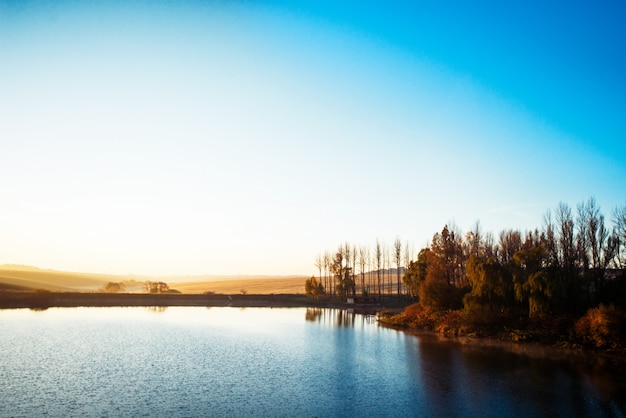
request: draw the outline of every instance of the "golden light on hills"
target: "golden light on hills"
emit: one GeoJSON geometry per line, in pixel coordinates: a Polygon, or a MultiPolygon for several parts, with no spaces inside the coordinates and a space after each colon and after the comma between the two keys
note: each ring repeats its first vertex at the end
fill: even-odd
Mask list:
{"type": "Polygon", "coordinates": [[[94,292],[100,290],[109,282],[125,282],[127,292],[142,292],[142,282],[149,280],[167,282],[171,288],[186,294],[200,294],[208,292],[219,294],[238,294],[242,293],[255,294],[293,294],[304,293],[304,277],[298,276],[276,278],[259,276],[247,276],[240,278],[233,276],[163,277],[148,277],[111,275],[67,272],[39,269],[25,266],[3,265],[0,269],[0,290],[19,290],[26,291],[41,290],[67,292],[94,292]]]}

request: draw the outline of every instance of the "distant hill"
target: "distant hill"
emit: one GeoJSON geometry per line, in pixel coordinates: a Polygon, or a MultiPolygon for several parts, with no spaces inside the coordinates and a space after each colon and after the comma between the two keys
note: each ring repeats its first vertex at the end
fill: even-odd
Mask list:
{"type": "Polygon", "coordinates": [[[43,290],[61,292],[69,291],[91,292],[101,290],[108,282],[125,283],[127,292],[142,292],[144,281],[162,281],[168,283],[170,288],[178,290],[184,293],[201,293],[210,292],[228,294],[237,294],[243,291],[250,294],[304,293],[305,276],[268,276],[238,275],[234,276],[220,275],[174,276],[139,276],[131,275],[127,276],[85,273],[65,272],[22,265],[5,264],[0,266],[0,291],[26,291],[43,290]]]}
{"type": "Polygon", "coordinates": [[[108,281],[121,281],[124,279],[118,276],[81,273],[62,272],[53,270],[46,270],[28,266],[2,265],[0,268],[0,282],[6,288],[12,286],[24,289],[37,290],[37,289],[53,291],[93,291],[103,287],[108,281]]]}

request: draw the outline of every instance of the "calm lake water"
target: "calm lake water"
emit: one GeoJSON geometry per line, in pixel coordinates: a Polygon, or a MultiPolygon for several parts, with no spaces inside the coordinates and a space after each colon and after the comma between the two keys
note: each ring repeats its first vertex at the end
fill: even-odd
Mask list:
{"type": "Polygon", "coordinates": [[[441,342],[379,327],[372,318],[339,310],[171,307],[164,310],[140,308],[66,308],[41,311],[0,309],[0,417],[66,416],[239,416],[294,417],[371,416],[508,417],[531,416],[623,416],[626,410],[624,380],[616,369],[589,371],[579,365],[527,357],[495,349],[441,342]]]}

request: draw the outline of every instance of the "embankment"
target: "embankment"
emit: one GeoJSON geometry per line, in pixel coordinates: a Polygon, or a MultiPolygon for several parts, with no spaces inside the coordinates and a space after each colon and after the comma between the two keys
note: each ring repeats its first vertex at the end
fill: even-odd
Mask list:
{"type": "Polygon", "coordinates": [[[68,292],[0,292],[0,309],[24,308],[41,309],[56,307],[124,307],[137,306],[141,307],[160,306],[220,306],[243,307],[309,307],[352,308],[374,313],[387,307],[383,304],[378,303],[362,304],[348,304],[335,299],[314,300],[302,294],[275,294],[271,295],[263,294],[258,295],[250,294],[241,295],[209,294],[150,294],[128,293],[90,293],[68,292]]]}

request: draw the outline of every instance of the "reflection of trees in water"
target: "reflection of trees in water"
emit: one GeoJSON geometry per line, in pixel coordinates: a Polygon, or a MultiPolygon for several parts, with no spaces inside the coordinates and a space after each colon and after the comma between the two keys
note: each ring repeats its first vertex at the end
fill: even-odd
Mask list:
{"type": "Polygon", "coordinates": [[[350,327],[354,327],[357,321],[362,325],[376,322],[376,316],[371,314],[358,313],[353,309],[314,308],[307,308],[305,314],[305,321],[318,322],[331,326],[350,327]]]}
{"type": "MultiPolygon", "coordinates": [[[[419,338],[416,362],[412,367],[420,371],[420,388],[423,392],[426,403],[434,416],[452,416],[458,413],[458,405],[463,404],[459,398],[468,382],[464,382],[462,374],[463,368],[460,363],[458,350],[454,350],[450,345],[437,343],[425,338],[419,338]]],[[[466,405],[469,409],[473,405],[466,405]]]]}
{"type": "Polygon", "coordinates": [[[624,416],[612,407],[622,408],[610,399],[619,399],[624,387],[621,374],[599,376],[595,375],[579,362],[571,362],[572,358],[536,358],[531,354],[521,354],[494,347],[466,345],[420,336],[417,349],[407,343],[409,367],[419,371],[419,388],[434,416],[451,416],[458,412],[457,406],[463,404],[468,415],[480,415],[485,405],[489,405],[488,410],[496,416],[624,416]],[[591,388],[600,395],[598,400],[584,398],[591,388]]]}
{"type": "Polygon", "coordinates": [[[161,313],[165,312],[168,308],[167,306],[149,306],[144,308],[150,312],[157,313],[161,313]]]}
{"type": "Polygon", "coordinates": [[[321,319],[322,313],[322,309],[320,308],[307,308],[306,311],[305,315],[305,319],[306,321],[319,322],[321,319]]]}
{"type": "Polygon", "coordinates": [[[305,314],[305,320],[313,322],[321,322],[325,324],[333,324],[337,326],[343,326],[345,327],[354,326],[355,318],[356,315],[352,309],[347,310],[341,309],[317,308],[307,308],[305,314]]]}
{"type": "Polygon", "coordinates": [[[355,314],[353,310],[337,310],[336,315],[336,325],[339,326],[349,327],[353,327],[355,322],[355,314]]]}

